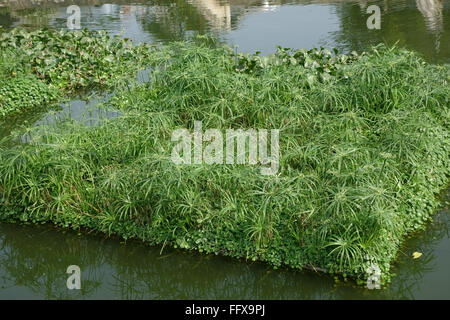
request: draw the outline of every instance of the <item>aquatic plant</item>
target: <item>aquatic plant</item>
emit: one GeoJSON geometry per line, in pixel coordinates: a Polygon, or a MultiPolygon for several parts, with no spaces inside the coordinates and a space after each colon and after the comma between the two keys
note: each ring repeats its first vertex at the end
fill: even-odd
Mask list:
{"type": "Polygon", "coordinates": [[[130,40],[124,39],[119,36],[109,36],[105,31],[90,31],[86,29],[79,31],[56,30],[44,29],[33,31],[21,29],[13,29],[0,35],[0,91],[0,115],[4,115],[30,107],[46,104],[53,102],[66,95],[71,94],[81,89],[94,88],[109,89],[114,87],[120,82],[129,82],[143,66],[142,62],[150,56],[152,52],[146,44],[133,46],[130,40]]]}
{"type": "Polygon", "coordinates": [[[7,48],[14,48],[30,57],[31,68],[37,76],[66,90],[72,90],[82,87],[110,84],[125,73],[130,74],[130,71],[138,72],[139,68],[139,62],[143,55],[149,53],[148,47],[145,43],[134,47],[129,39],[124,39],[119,36],[110,36],[104,31],[94,31],[86,29],[79,31],[43,29],[32,31],[27,31],[23,29],[12,29],[11,31],[0,35],[0,47],[7,48]]]}
{"type": "Polygon", "coordinates": [[[32,75],[30,66],[26,64],[27,58],[12,48],[0,49],[0,117],[21,110],[38,105],[42,105],[53,101],[59,96],[58,91],[54,86],[49,86],[32,75]]]}
{"type": "Polygon", "coordinates": [[[123,87],[109,103],[123,115],[93,128],[73,121],[32,129],[29,143],[0,148],[0,215],[2,219],[41,222],[49,221],[67,227],[92,229],[129,238],[138,238],[150,243],[267,262],[276,267],[285,265],[295,268],[311,267],[365,279],[367,266],[376,263],[383,272],[382,281],[388,281],[390,266],[404,237],[409,233],[424,226],[439,202],[434,195],[448,184],[449,167],[449,66],[429,65],[414,53],[403,49],[378,47],[357,58],[347,58],[352,63],[340,63],[341,59],[314,51],[307,55],[323,67],[335,59],[340,67],[329,67],[329,78],[311,81],[312,69],[301,62],[293,64],[290,58],[263,65],[254,72],[242,72],[233,50],[225,46],[214,47],[188,41],[173,43],[155,50],[147,63],[151,72],[149,81],[133,88],[123,87]],[[171,160],[171,132],[178,128],[192,128],[194,120],[202,121],[205,128],[275,128],[280,130],[280,172],[275,176],[263,176],[257,167],[244,165],[175,165],[171,160]]]}

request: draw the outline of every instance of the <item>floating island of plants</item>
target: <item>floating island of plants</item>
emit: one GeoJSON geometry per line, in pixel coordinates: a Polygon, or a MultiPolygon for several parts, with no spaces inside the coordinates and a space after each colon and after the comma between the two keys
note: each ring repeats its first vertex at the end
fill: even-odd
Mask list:
{"type": "MultiPolygon", "coordinates": [[[[162,46],[137,46],[118,50],[97,47],[96,36],[87,32],[81,37],[65,32],[38,31],[29,39],[17,32],[3,35],[0,42],[3,53],[12,50],[26,56],[16,69],[38,77],[48,87],[75,88],[79,85],[102,84],[114,74],[115,96],[107,103],[123,115],[94,127],[68,120],[51,126],[39,126],[29,130],[32,138],[26,143],[11,145],[12,135],[0,150],[0,217],[7,221],[50,222],[65,227],[90,229],[127,238],[137,238],[149,243],[266,262],[276,267],[312,268],[365,280],[367,268],[375,263],[382,271],[382,280],[389,281],[390,268],[405,237],[426,225],[439,203],[436,195],[448,185],[450,140],[449,135],[450,65],[430,65],[413,52],[398,48],[374,47],[369,53],[344,55],[324,49],[298,50],[280,48],[271,56],[235,54],[231,48],[201,37],[162,46]],[[278,174],[272,176],[261,175],[259,166],[218,164],[176,165],[171,161],[171,133],[178,128],[193,128],[194,121],[202,121],[204,127],[222,130],[256,128],[279,129],[280,159],[278,174]],[[149,80],[130,86],[128,74],[133,74],[132,65],[145,67],[150,73],[149,80]],[[74,48],[84,49],[86,45],[107,54],[92,54],[88,57],[73,52],[74,48]],[[57,60],[48,62],[40,58],[42,49],[57,60]],[[73,45],[65,43],[68,36],[73,45]]],[[[14,107],[14,100],[9,100],[8,105],[14,107]]]]}

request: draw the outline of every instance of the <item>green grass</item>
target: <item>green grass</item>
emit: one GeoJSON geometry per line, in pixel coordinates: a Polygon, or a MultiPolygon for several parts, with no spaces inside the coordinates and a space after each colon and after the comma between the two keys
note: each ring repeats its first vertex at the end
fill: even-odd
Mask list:
{"type": "Polygon", "coordinates": [[[152,51],[146,60],[152,71],[149,83],[117,91],[110,104],[124,115],[94,128],[70,120],[52,127],[39,127],[31,130],[32,141],[0,149],[0,215],[3,219],[54,223],[67,227],[92,229],[129,238],[138,238],[150,243],[267,262],[275,267],[286,266],[297,268],[313,267],[366,279],[365,270],[372,263],[377,263],[383,272],[382,280],[389,280],[388,274],[402,241],[408,233],[424,227],[439,203],[435,195],[447,185],[449,172],[449,66],[429,65],[414,53],[402,49],[378,47],[363,55],[337,56],[324,50],[292,51],[281,49],[271,57],[233,55],[232,50],[191,41],[171,44],[152,51]],[[257,165],[174,165],[171,160],[171,132],[178,128],[193,128],[194,119],[203,121],[203,128],[253,128],[280,129],[280,170],[276,176],[262,176],[257,165]]]}

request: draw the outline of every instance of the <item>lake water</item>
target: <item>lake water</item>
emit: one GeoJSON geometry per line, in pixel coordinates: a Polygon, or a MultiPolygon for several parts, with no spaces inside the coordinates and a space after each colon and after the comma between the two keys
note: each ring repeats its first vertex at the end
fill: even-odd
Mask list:
{"type": "MultiPolygon", "coordinates": [[[[381,290],[368,290],[349,283],[335,283],[332,277],[305,271],[301,272],[287,269],[274,270],[263,264],[158,247],[149,247],[141,243],[132,241],[124,243],[117,239],[66,230],[58,230],[50,226],[34,226],[10,224],[0,224],[0,299],[81,298],[142,299],[353,299],[450,299],[450,214],[448,205],[443,205],[432,223],[406,241],[393,267],[396,275],[388,288],[381,290]],[[68,290],[66,268],[70,265],[79,265],[82,271],[82,290],[68,290]],[[411,255],[416,251],[424,253],[419,259],[413,259],[411,255]]],[[[185,38],[196,33],[214,33],[223,41],[245,52],[261,51],[263,55],[274,52],[276,45],[293,48],[310,48],[316,46],[336,47],[345,52],[362,51],[380,42],[402,46],[419,52],[431,63],[450,63],[450,0],[401,0],[363,1],[339,0],[281,1],[242,0],[114,1],[88,0],[72,1],[58,0],[0,0],[0,25],[5,29],[21,26],[32,29],[40,27],[67,28],[67,7],[75,3],[81,8],[81,27],[106,30],[112,34],[121,34],[138,42],[164,43],[185,38]],[[368,30],[366,22],[370,15],[366,12],[369,4],[377,4],[381,10],[381,29],[368,30]]],[[[89,101],[79,98],[51,110],[45,109],[0,121],[0,137],[6,136],[23,125],[36,125],[69,115],[81,121],[84,113],[94,118],[119,116],[115,111],[88,111],[95,102],[106,98],[99,96],[89,101]]],[[[449,201],[449,191],[443,195],[443,202],[449,201]]]]}
{"type": "Polygon", "coordinates": [[[81,10],[81,28],[108,30],[112,34],[121,33],[125,36],[139,42],[164,42],[182,39],[194,33],[214,33],[231,45],[237,45],[239,51],[252,52],[258,50],[265,54],[274,52],[276,45],[293,48],[310,48],[316,46],[338,47],[344,51],[364,50],[374,44],[382,42],[404,46],[422,53],[431,62],[450,62],[450,0],[388,0],[370,1],[370,5],[377,4],[381,11],[381,22],[380,29],[368,30],[366,22],[370,15],[367,11],[369,1],[335,0],[201,0],[137,0],[131,1],[103,0],[0,0],[0,26],[7,28],[21,26],[31,28],[49,26],[55,28],[67,28],[68,6],[76,2],[81,10]]]}

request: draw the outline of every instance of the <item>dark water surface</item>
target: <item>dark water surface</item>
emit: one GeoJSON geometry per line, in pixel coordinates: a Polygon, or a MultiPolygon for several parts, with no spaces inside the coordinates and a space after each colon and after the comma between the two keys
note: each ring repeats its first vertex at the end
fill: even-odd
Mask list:
{"type": "MultiPolygon", "coordinates": [[[[450,226],[450,212],[448,206],[436,212],[434,220],[425,230],[416,234],[405,243],[394,266],[395,277],[389,287],[380,290],[363,288],[346,283],[335,284],[333,277],[312,272],[284,269],[274,270],[261,263],[241,261],[224,257],[159,247],[149,247],[137,241],[122,242],[118,239],[106,238],[102,236],[76,232],[71,230],[56,230],[51,226],[30,226],[10,224],[0,224],[0,299],[37,299],[42,298],[61,299],[251,299],[450,299],[450,235],[448,231],[450,226]],[[69,265],[78,265],[81,270],[81,290],[67,290],[66,283],[68,276],[65,271],[69,265]],[[418,259],[413,259],[411,254],[417,250],[424,254],[418,259]]],[[[450,192],[444,198],[450,201],[450,192]]]]}
{"type": "MultiPolygon", "coordinates": [[[[361,299],[450,299],[450,214],[448,206],[444,205],[427,229],[414,235],[405,243],[394,266],[395,277],[388,288],[381,290],[368,290],[348,284],[336,284],[331,277],[310,272],[301,272],[284,269],[273,270],[263,264],[170,249],[149,247],[135,241],[124,243],[117,239],[106,239],[102,236],[55,229],[50,226],[29,226],[10,224],[0,224],[0,299],[38,298],[185,299],[361,299]],[[82,272],[82,290],[68,290],[66,286],[68,265],[79,265],[82,272]],[[413,259],[411,255],[415,250],[424,254],[418,259],[413,259]]],[[[162,43],[183,39],[195,33],[214,33],[225,42],[238,46],[239,51],[253,52],[258,50],[265,54],[273,53],[276,45],[294,48],[310,48],[316,46],[338,47],[343,51],[362,51],[380,42],[402,46],[419,52],[431,63],[450,63],[450,0],[403,0],[357,1],[347,0],[273,1],[251,0],[155,0],[151,1],[51,0],[0,0],[0,25],[5,29],[21,26],[33,29],[38,27],[67,28],[67,6],[75,3],[81,7],[81,27],[106,30],[112,34],[121,34],[138,42],[162,43]],[[368,4],[377,4],[381,9],[381,30],[369,30],[365,23],[369,16],[366,12],[368,4]]],[[[108,98],[101,95],[87,102],[84,98],[77,98],[54,108],[43,108],[0,121],[0,137],[6,136],[21,126],[38,125],[69,116],[77,120],[87,119],[95,124],[98,119],[120,116],[118,112],[95,109],[95,104],[108,98]]],[[[450,195],[448,191],[443,197],[448,202],[450,195]]]]}

